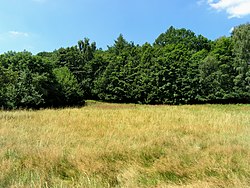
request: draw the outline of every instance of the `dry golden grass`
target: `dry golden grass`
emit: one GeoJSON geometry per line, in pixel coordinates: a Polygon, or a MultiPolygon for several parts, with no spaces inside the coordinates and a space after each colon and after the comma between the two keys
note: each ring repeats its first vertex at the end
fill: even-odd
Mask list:
{"type": "Polygon", "coordinates": [[[132,187],[167,187],[171,188],[180,187],[184,188],[213,187],[250,187],[250,105],[220,105],[152,106],[146,105],[91,103],[92,105],[83,108],[63,109],[48,109],[37,111],[0,111],[0,187],[132,187]]]}

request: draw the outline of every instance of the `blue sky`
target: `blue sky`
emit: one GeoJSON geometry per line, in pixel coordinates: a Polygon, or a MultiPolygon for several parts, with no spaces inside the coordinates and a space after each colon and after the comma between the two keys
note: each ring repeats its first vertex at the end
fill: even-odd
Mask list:
{"type": "Polygon", "coordinates": [[[222,36],[229,36],[231,28],[240,24],[246,23],[250,21],[250,0],[147,0],[0,0],[0,54],[11,50],[16,51],[22,51],[25,49],[35,54],[42,51],[52,51],[61,47],[66,47],[76,45],[78,41],[86,37],[96,42],[98,48],[105,48],[112,45],[121,32],[127,41],[133,41],[137,44],[142,44],[146,42],[153,43],[157,37],[171,26],[189,29],[208,38],[213,40],[222,36]]]}

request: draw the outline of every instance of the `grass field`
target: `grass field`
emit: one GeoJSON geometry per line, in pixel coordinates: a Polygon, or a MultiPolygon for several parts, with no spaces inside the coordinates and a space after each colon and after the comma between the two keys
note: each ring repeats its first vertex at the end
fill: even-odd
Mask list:
{"type": "Polygon", "coordinates": [[[81,108],[55,109],[47,109],[36,111],[21,110],[17,111],[0,111],[0,187],[94,187],[129,187],[133,188],[140,187],[183,187],[187,188],[198,187],[234,187],[241,188],[250,187],[250,105],[211,105],[157,106],[125,104],[117,104],[95,103],[91,102],[88,106],[81,108]]]}

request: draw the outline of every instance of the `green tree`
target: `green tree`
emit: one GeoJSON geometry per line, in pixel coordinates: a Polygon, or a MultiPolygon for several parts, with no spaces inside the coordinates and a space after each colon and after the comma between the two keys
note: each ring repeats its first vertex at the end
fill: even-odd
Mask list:
{"type": "Polygon", "coordinates": [[[125,76],[126,72],[124,68],[128,62],[128,59],[130,50],[130,46],[128,42],[124,39],[122,35],[120,35],[115,42],[114,46],[110,47],[109,48],[107,54],[108,52],[108,64],[105,70],[96,83],[97,83],[96,88],[98,92],[98,97],[103,100],[108,100],[116,102],[122,102],[122,101],[126,102],[127,100],[127,91],[128,83],[125,82],[125,76]]]}
{"type": "Polygon", "coordinates": [[[67,105],[79,105],[84,103],[83,96],[82,91],[81,93],[80,87],[74,75],[70,71],[67,67],[60,67],[62,68],[57,68],[53,70],[53,72],[55,75],[56,79],[59,84],[59,89],[60,93],[58,94],[60,97],[60,101],[62,106],[67,105]]]}
{"type": "Polygon", "coordinates": [[[94,55],[96,50],[96,45],[94,42],[92,43],[89,42],[89,39],[86,38],[83,40],[78,41],[78,45],[76,46],[65,48],[61,48],[57,51],[57,55],[58,59],[56,63],[56,67],[58,68],[63,67],[68,67],[68,68],[74,75],[77,80],[80,87],[86,99],[87,98],[91,98],[92,96],[91,90],[92,84],[93,82],[91,73],[89,68],[91,67],[92,60],[94,59],[94,55]]]}
{"type": "Polygon", "coordinates": [[[208,56],[204,59],[200,65],[200,71],[203,96],[204,96],[203,101],[224,102],[234,102],[234,94],[233,90],[234,86],[234,79],[236,74],[233,61],[232,46],[232,42],[231,38],[227,37],[221,37],[213,42],[211,51],[208,56]]]}
{"type": "Polygon", "coordinates": [[[183,29],[177,29],[172,26],[166,31],[166,32],[159,35],[159,37],[155,40],[154,45],[163,46],[174,44],[175,45],[183,45],[190,50],[200,51],[200,50],[204,49],[209,50],[211,46],[210,45],[210,41],[206,38],[201,35],[200,35],[197,37],[193,31],[182,28],[183,29]]]}
{"type": "Polygon", "coordinates": [[[48,61],[44,60],[38,56],[34,56],[30,53],[26,51],[17,53],[13,52],[9,52],[1,55],[0,60],[2,66],[1,70],[3,71],[2,77],[3,77],[1,85],[5,94],[5,102],[3,106],[6,108],[36,108],[50,106],[54,104],[56,98],[57,89],[55,86],[55,78],[52,72],[52,67],[48,61]]]}
{"type": "Polygon", "coordinates": [[[35,85],[34,81],[32,77],[32,73],[27,69],[27,70],[20,71],[18,74],[18,78],[11,84],[8,84],[6,91],[7,105],[8,108],[32,108],[36,108],[44,103],[43,95],[39,92],[35,86],[35,85]]]}
{"type": "Polygon", "coordinates": [[[234,80],[235,86],[235,94],[236,92],[238,98],[240,99],[244,99],[245,101],[246,102],[250,100],[250,25],[248,22],[247,24],[243,24],[238,26],[234,28],[232,35],[233,45],[233,52],[235,56],[235,65],[237,73],[237,75],[234,80]]]}

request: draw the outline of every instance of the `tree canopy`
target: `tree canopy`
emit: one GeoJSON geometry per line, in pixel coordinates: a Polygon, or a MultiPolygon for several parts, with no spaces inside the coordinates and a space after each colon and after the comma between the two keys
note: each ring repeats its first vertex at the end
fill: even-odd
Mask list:
{"type": "Polygon", "coordinates": [[[28,51],[18,52],[11,51],[0,55],[0,107],[5,109],[28,108],[37,108],[82,105],[86,99],[90,99],[126,103],[159,104],[186,104],[209,103],[250,103],[250,23],[237,26],[229,37],[222,37],[212,41],[201,35],[197,35],[190,30],[171,27],[164,33],[160,34],[152,45],[148,43],[136,46],[133,42],[129,42],[121,35],[115,40],[113,46],[109,46],[107,50],[98,49],[95,42],[91,43],[89,39],[80,40],[75,46],[59,49],[52,52],[43,52],[33,55],[28,51]]]}

